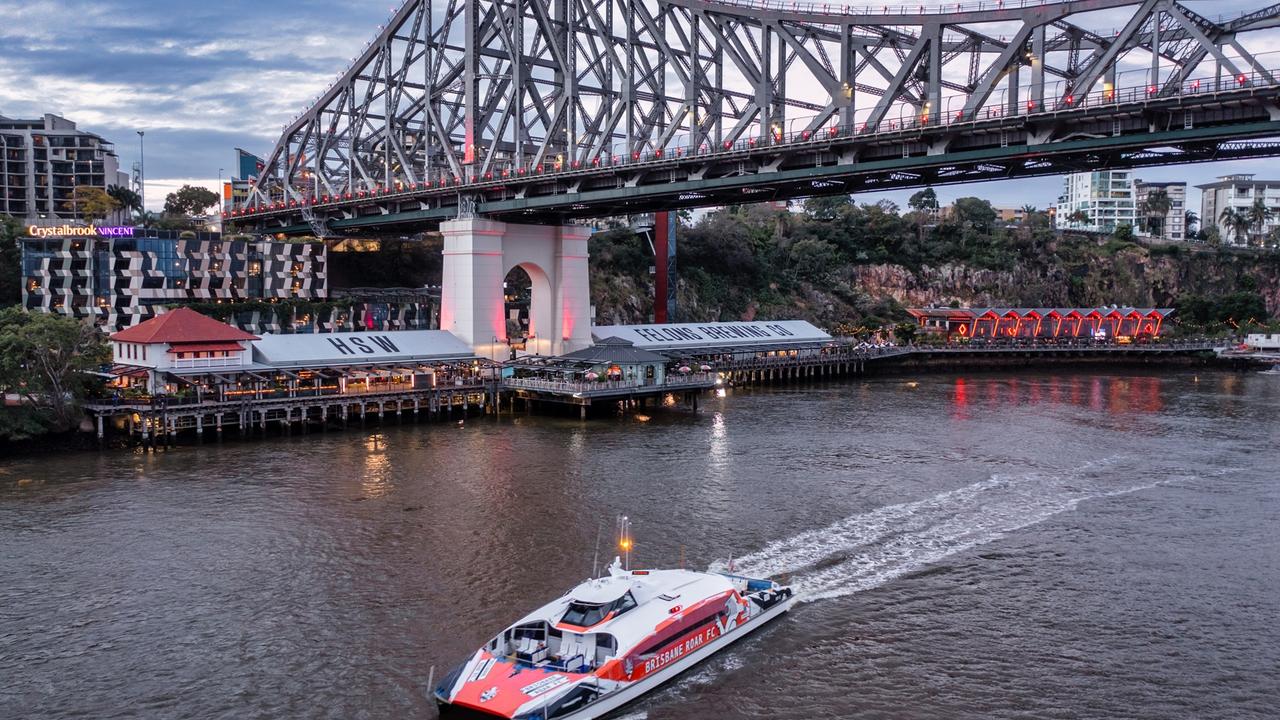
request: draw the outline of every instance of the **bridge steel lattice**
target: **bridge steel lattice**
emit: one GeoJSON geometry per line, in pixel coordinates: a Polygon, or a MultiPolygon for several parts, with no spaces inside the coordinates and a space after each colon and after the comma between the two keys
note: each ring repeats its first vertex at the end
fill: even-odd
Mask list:
{"type": "Polygon", "coordinates": [[[285,128],[247,202],[229,213],[228,220],[277,232],[329,233],[408,229],[475,214],[511,221],[533,222],[1072,171],[1273,155],[1280,144],[1261,140],[1280,136],[1280,56],[1271,53],[1280,4],[1227,19],[1205,17],[1174,0],[984,0],[980,4],[861,9],[770,0],[409,0],[395,12],[373,41],[312,105],[285,128]]]}

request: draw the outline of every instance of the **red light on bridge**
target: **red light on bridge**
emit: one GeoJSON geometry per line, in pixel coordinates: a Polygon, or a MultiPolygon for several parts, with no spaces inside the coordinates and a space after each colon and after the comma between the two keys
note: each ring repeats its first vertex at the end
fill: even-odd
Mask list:
{"type": "Polygon", "coordinates": [[[801,132],[801,139],[806,141],[810,139],[810,132],[807,130],[801,132]]]}
{"type": "Polygon", "coordinates": [[[1155,85],[1150,85],[1147,90],[1148,95],[1152,95],[1156,94],[1157,90],[1157,89],[1155,85]]]}
{"type": "Polygon", "coordinates": [[[663,150],[660,148],[656,150],[654,154],[656,158],[661,158],[663,155],[663,150]]]}
{"type": "Polygon", "coordinates": [[[517,168],[517,174],[522,177],[525,173],[525,169],[523,168],[517,168]]]}
{"type": "Polygon", "coordinates": [[[1238,84],[1245,85],[1247,81],[1247,75],[1242,74],[1237,77],[1238,84]]]}
{"type": "Polygon", "coordinates": [[[1191,87],[1193,91],[1198,91],[1200,87],[1200,80],[1196,80],[1192,83],[1191,87]]]}
{"type": "Polygon", "coordinates": [[[1074,105],[1074,99],[1073,95],[1069,94],[1064,97],[1066,105],[1074,105]]]}
{"type": "Polygon", "coordinates": [[[725,150],[731,149],[732,145],[732,141],[725,141],[723,144],[725,150]]]}
{"type": "Polygon", "coordinates": [[[639,160],[640,156],[640,152],[633,152],[632,155],[632,161],[639,160]]]}
{"type": "Polygon", "coordinates": [[[539,173],[543,173],[544,171],[544,166],[539,164],[536,168],[536,172],[539,173]]]}
{"type": "Polygon", "coordinates": [[[1034,111],[1036,107],[1035,101],[1029,100],[1026,105],[1028,111],[1034,111]]]}

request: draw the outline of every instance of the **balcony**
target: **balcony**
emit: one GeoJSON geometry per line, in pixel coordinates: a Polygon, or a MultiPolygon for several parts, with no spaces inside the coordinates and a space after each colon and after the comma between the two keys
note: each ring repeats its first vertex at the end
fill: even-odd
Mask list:
{"type": "Polygon", "coordinates": [[[197,358],[175,359],[171,361],[171,368],[176,369],[196,369],[240,367],[244,364],[242,356],[229,357],[197,358]]]}

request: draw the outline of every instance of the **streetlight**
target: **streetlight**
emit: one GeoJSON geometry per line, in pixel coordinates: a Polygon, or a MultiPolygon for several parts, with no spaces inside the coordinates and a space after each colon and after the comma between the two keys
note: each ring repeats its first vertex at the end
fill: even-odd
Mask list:
{"type": "Polygon", "coordinates": [[[227,208],[222,176],[223,178],[224,168],[219,168],[218,173],[218,186],[219,204],[223,212],[225,212],[227,208]]]}
{"type": "Polygon", "coordinates": [[[144,131],[140,130],[137,133],[140,139],[139,183],[139,192],[144,214],[146,212],[145,203],[145,156],[144,131]]]}

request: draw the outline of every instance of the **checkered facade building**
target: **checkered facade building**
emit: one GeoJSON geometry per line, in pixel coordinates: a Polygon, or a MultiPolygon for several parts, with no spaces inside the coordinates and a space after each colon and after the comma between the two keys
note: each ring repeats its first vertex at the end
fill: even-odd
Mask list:
{"type": "Polygon", "coordinates": [[[171,304],[187,302],[288,299],[324,300],[328,298],[327,253],[324,243],[295,243],[224,238],[217,234],[200,233],[194,238],[179,238],[175,232],[138,230],[138,237],[92,237],[29,239],[23,241],[23,300],[25,308],[89,319],[111,333],[146,321],[171,304]]]}

